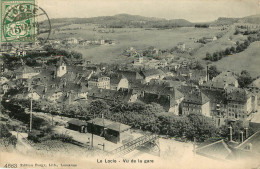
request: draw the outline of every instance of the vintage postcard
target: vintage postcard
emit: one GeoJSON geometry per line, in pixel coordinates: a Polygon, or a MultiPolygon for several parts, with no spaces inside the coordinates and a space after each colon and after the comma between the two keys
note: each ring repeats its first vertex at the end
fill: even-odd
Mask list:
{"type": "Polygon", "coordinates": [[[0,0],[0,76],[0,168],[39,169],[129,169],[134,168],[167,169],[260,169],[260,25],[260,0],[85,0],[0,0]]]}

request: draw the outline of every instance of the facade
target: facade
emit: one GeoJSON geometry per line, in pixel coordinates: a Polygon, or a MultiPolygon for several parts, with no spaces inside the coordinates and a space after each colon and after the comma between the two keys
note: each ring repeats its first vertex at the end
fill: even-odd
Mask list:
{"type": "Polygon", "coordinates": [[[133,54],[134,58],[134,63],[135,65],[139,65],[143,63],[144,59],[143,56],[136,52],[133,54]]]}
{"type": "Polygon", "coordinates": [[[68,126],[66,127],[72,130],[78,131],[82,133],[87,133],[87,123],[77,119],[73,119],[69,121],[68,122],[68,126]]]}
{"type": "Polygon", "coordinates": [[[179,107],[183,99],[184,98],[182,93],[175,88],[173,87],[167,87],[163,85],[158,85],[152,84],[154,85],[143,85],[141,91],[139,99],[145,103],[149,103],[148,104],[152,103],[156,103],[160,105],[164,108],[165,111],[170,112],[177,115],[179,114],[179,107]]]}
{"type": "Polygon", "coordinates": [[[127,125],[102,118],[97,118],[87,121],[88,125],[88,132],[98,135],[105,138],[105,139],[114,143],[118,143],[119,142],[121,143],[127,140],[131,139],[130,134],[129,132],[131,127],[127,125]]]}
{"type": "Polygon", "coordinates": [[[224,87],[225,88],[229,86],[234,87],[238,87],[238,80],[237,80],[235,75],[234,74],[234,73],[227,71],[228,72],[223,72],[221,73],[217,76],[212,79],[213,82],[218,83],[224,87]]]}
{"type": "Polygon", "coordinates": [[[247,86],[247,90],[250,92],[251,92],[255,95],[257,96],[257,101],[259,105],[260,103],[260,99],[259,101],[260,97],[260,78],[259,78],[255,80],[251,83],[251,84],[247,86]]]}
{"type": "Polygon", "coordinates": [[[96,88],[91,90],[87,93],[88,99],[96,100],[97,99],[106,100],[104,101],[112,102],[116,101],[130,103],[128,102],[133,102],[137,101],[137,94],[132,91],[134,90],[130,89],[124,89],[122,88],[117,91],[118,90],[104,89],[100,89],[96,88]]]}
{"type": "Polygon", "coordinates": [[[252,95],[253,94],[248,92],[244,89],[236,88],[228,88],[227,93],[227,117],[230,119],[240,120],[244,121],[247,119],[248,115],[255,111],[253,106],[251,105],[253,104],[252,101],[254,101],[252,95]]]}
{"type": "Polygon", "coordinates": [[[114,76],[110,76],[110,89],[113,90],[120,90],[118,89],[123,88],[128,89],[129,88],[129,84],[127,78],[122,75],[112,75],[114,76]]]}
{"type": "Polygon", "coordinates": [[[191,88],[188,90],[182,90],[183,94],[184,94],[184,98],[181,105],[182,109],[181,115],[187,115],[191,113],[196,113],[204,115],[209,117],[211,116],[210,109],[210,101],[208,97],[198,89],[191,88]]]}
{"type": "Polygon", "coordinates": [[[67,73],[67,68],[64,62],[62,62],[57,68],[57,77],[61,77],[67,73]]]}
{"type": "Polygon", "coordinates": [[[162,70],[158,69],[150,69],[146,70],[142,70],[142,72],[141,72],[144,78],[144,82],[147,83],[151,82],[150,81],[150,80],[155,79],[163,79],[165,76],[165,74],[162,70]]]}
{"type": "Polygon", "coordinates": [[[94,88],[98,87],[96,88],[106,89],[110,89],[110,78],[106,76],[98,75],[97,76],[93,75],[89,80],[88,83],[88,87],[90,88],[94,88]]]}

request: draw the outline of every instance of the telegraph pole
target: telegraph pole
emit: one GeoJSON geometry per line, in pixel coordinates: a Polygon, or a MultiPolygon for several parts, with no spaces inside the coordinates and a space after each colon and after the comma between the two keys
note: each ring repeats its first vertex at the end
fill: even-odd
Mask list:
{"type": "Polygon", "coordinates": [[[30,131],[29,129],[30,133],[32,130],[32,97],[31,95],[30,102],[30,131]]]}
{"type": "Polygon", "coordinates": [[[92,120],[92,139],[91,144],[92,150],[94,147],[93,148],[94,135],[94,122],[93,121],[95,117],[95,112],[92,120]]]}

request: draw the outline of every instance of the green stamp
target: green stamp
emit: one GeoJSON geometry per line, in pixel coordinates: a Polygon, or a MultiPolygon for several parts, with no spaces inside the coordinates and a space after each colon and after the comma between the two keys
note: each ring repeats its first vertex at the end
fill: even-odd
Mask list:
{"type": "Polygon", "coordinates": [[[35,1],[33,0],[18,0],[14,1],[6,0],[1,0],[1,41],[4,42],[35,42],[36,35],[36,31],[35,16],[37,16],[37,9],[35,6],[35,1]]]}

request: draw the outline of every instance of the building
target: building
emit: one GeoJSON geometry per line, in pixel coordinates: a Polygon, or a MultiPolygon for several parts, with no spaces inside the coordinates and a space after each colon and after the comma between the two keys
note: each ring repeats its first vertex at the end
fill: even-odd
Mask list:
{"type": "Polygon", "coordinates": [[[93,88],[93,89],[89,91],[87,95],[89,99],[90,99],[94,100],[99,99],[111,102],[116,102],[114,101],[121,102],[135,102],[137,99],[137,95],[138,94],[134,93],[133,89],[124,89],[122,88],[117,91],[118,90],[103,89],[93,88]]]}
{"type": "Polygon", "coordinates": [[[201,89],[202,93],[203,93],[209,98],[210,102],[210,112],[212,117],[215,122],[216,126],[219,127],[226,124],[227,114],[227,103],[226,92],[221,90],[202,89],[201,89]]]}
{"type": "Polygon", "coordinates": [[[184,96],[184,98],[181,104],[181,115],[187,115],[193,113],[195,113],[202,114],[202,115],[210,117],[211,116],[210,111],[210,101],[208,97],[197,88],[186,86],[182,86],[180,90],[183,94],[184,96]]]}
{"type": "Polygon", "coordinates": [[[77,119],[73,119],[69,121],[68,120],[68,124],[67,128],[73,130],[78,131],[82,133],[87,133],[87,125],[89,125],[85,122],[77,119]]]}
{"type": "Polygon", "coordinates": [[[123,88],[128,89],[129,88],[129,84],[127,78],[122,75],[118,74],[114,74],[116,75],[111,75],[110,78],[110,89],[113,90],[120,90],[118,89],[123,88]]]}
{"type": "Polygon", "coordinates": [[[260,153],[260,131],[257,132],[248,138],[246,140],[236,147],[235,148],[234,152],[236,159],[242,159],[247,161],[250,160],[258,161],[259,163],[260,153]]]}
{"type": "Polygon", "coordinates": [[[151,85],[143,85],[141,91],[140,96],[140,100],[148,104],[152,103],[156,103],[160,105],[164,108],[165,111],[173,113],[177,115],[179,114],[179,106],[183,99],[183,94],[175,88],[173,87],[167,87],[163,85],[158,85],[155,84],[151,85]]]}
{"type": "Polygon", "coordinates": [[[134,57],[134,65],[139,65],[143,63],[143,56],[140,54],[136,52],[135,51],[133,55],[134,57]]]}
{"type": "Polygon", "coordinates": [[[70,44],[78,44],[78,40],[75,38],[68,38],[64,40],[65,43],[70,44]]]}
{"type": "Polygon", "coordinates": [[[209,158],[213,159],[214,160],[219,160],[224,161],[233,159],[233,155],[232,151],[229,147],[224,141],[225,140],[221,140],[208,144],[204,146],[199,147],[195,150],[196,154],[209,158]]]}
{"type": "Polygon", "coordinates": [[[194,70],[191,72],[192,74],[190,78],[191,82],[192,82],[198,85],[202,85],[203,83],[207,82],[207,71],[203,70],[194,70]]]}
{"type": "Polygon", "coordinates": [[[117,122],[113,122],[113,121],[102,118],[97,118],[87,121],[88,125],[88,132],[98,135],[105,138],[105,139],[114,143],[123,142],[125,142],[131,139],[130,132],[130,126],[117,122]]]}
{"type": "Polygon", "coordinates": [[[67,73],[67,68],[65,62],[61,61],[58,66],[56,71],[56,75],[57,77],[61,77],[67,73]]]}
{"type": "Polygon", "coordinates": [[[251,92],[256,95],[257,95],[258,100],[258,104],[260,104],[259,100],[260,98],[260,78],[259,78],[255,80],[251,83],[251,84],[247,86],[247,90],[250,92],[251,92]]]}
{"type": "MultiPolygon", "coordinates": [[[[253,100],[252,93],[247,92],[245,89],[238,88],[232,87],[230,87],[226,89],[227,95],[227,117],[230,119],[234,120],[238,120],[247,121],[247,116],[256,110],[254,108],[253,106],[252,108],[252,101],[255,101],[256,100],[253,100]]],[[[256,103],[253,104],[254,106],[256,103]]]]}
{"type": "Polygon", "coordinates": [[[35,76],[39,74],[41,72],[36,71],[31,67],[24,65],[14,71],[15,75],[16,73],[16,77],[17,79],[21,78],[26,79],[30,79],[35,76]]]}
{"type": "Polygon", "coordinates": [[[165,74],[162,70],[158,69],[149,69],[147,70],[142,70],[141,72],[141,76],[142,74],[144,78],[144,82],[147,83],[151,82],[150,81],[150,80],[155,79],[163,79],[165,76],[165,74]]]}
{"type": "Polygon", "coordinates": [[[115,73],[125,76],[129,83],[129,85],[134,82],[139,80],[143,79],[143,76],[139,75],[141,74],[135,71],[127,70],[120,70],[115,73]]]}
{"type": "Polygon", "coordinates": [[[181,42],[180,41],[177,45],[177,49],[179,49],[181,51],[185,51],[185,43],[181,42]]]}
{"type": "Polygon", "coordinates": [[[104,76],[100,74],[95,74],[97,75],[92,75],[88,82],[88,87],[90,88],[94,88],[98,87],[96,88],[106,89],[110,89],[110,77],[104,76]]]}
{"type": "Polygon", "coordinates": [[[235,75],[234,74],[234,73],[227,71],[228,72],[223,72],[221,73],[217,76],[212,79],[212,82],[218,83],[225,88],[229,86],[238,87],[238,80],[237,80],[235,75]]]}

